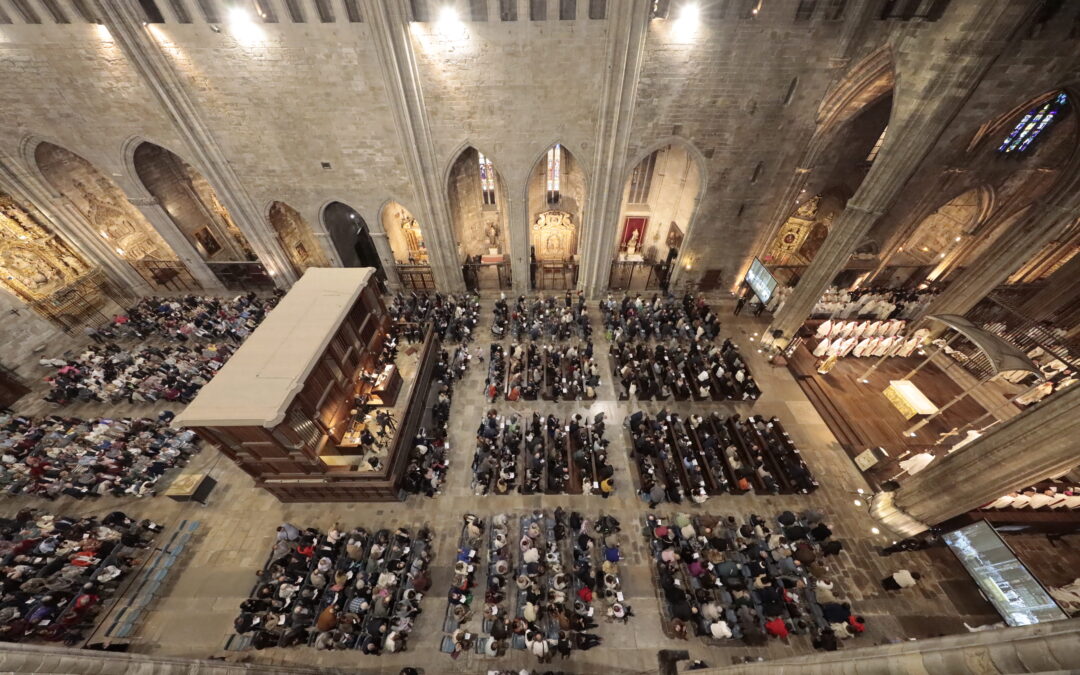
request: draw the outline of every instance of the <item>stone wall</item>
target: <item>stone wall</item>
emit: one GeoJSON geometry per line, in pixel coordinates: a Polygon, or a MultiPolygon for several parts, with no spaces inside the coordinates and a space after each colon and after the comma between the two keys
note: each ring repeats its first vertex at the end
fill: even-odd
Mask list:
{"type": "MultiPolygon", "coordinates": [[[[527,201],[530,172],[551,142],[563,142],[586,177],[596,174],[598,160],[625,165],[676,138],[687,142],[702,161],[702,179],[707,185],[685,245],[705,258],[690,276],[721,268],[730,287],[749,258],[769,248],[759,236],[777,214],[788,212],[786,190],[799,177],[798,163],[820,122],[821,103],[865,56],[884,50],[894,65],[899,109],[908,110],[933,93],[921,89],[939,63],[966,56],[953,53],[979,8],[975,0],[954,0],[940,20],[920,22],[879,19],[880,3],[849,3],[838,21],[824,16],[828,3],[818,3],[812,20],[795,20],[796,0],[769,1],[752,15],[746,2],[706,3],[700,24],[687,27],[673,16],[649,20],[634,103],[628,156],[597,158],[601,94],[610,83],[614,44],[609,20],[587,20],[586,2],[578,2],[577,20],[556,20],[557,8],[549,1],[549,21],[499,21],[497,3],[487,0],[488,21],[410,23],[407,28],[424,117],[441,175],[437,193],[444,196],[449,168],[465,146],[481,147],[496,165],[519,221],[506,223],[518,235],[529,227],[534,210],[527,201]]],[[[294,24],[283,11],[273,25],[259,22],[245,35],[225,22],[217,33],[193,10],[193,24],[157,23],[145,28],[163,50],[196,111],[262,215],[274,200],[291,204],[312,228],[316,243],[330,250],[318,214],[335,199],[352,205],[369,222],[377,222],[380,207],[390,199],[423,211],[403,149],[400,115],[395,114],[384,55],[367,22],[316,23],[308,5],[308,23],[294,24]]],[[[154,89],[130,63],[105,27],[87,23],[53,24],[46,18],[41,25],[11,24],[2,28],[0,152],[15,173],[36,174],[25,148],[42,138],[79,153],[128,194],[140,193],[127,149],[142,138],[172,150],[204,175],[211,175],[154,95],[154,89]]],[[[972,186],[968,179],[942,180],[951,171],[977,176],[969,145],[984,125],[1046,92],[1074,81],[1079,57],[1072,25],[1080,8],[1068,5],[1036,32],[1018,25],[1035,0],[1017,2],[1018,32],[947,129],[902,200],[882,220],[872,236],[880,244],[972,186]]],[[[825,167],[831,157],[857,145],[848,134],[837,134],[826,148],[809,194],[847,180],[825,167]]],[[[619,222],[584,224],[618,232],[619,222]]],[[[1024,168],[1043,168],[1037,155],[1024,168]]]]}

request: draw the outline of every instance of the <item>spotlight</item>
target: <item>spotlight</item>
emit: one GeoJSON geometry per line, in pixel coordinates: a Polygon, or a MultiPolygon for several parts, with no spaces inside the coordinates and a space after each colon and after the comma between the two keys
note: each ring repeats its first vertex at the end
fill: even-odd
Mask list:
{"type": "Polygon", "coordinates": [[[856,499],[852,501],[854,501],[854,505],[857,506],[862,506],[862,501],[858,499],[856,499]]]}
{"type": "Polygon", "coordinates": [[[861,495],[866,493],[865,492],[864,489],[860,488],[859,487],[856,491],[857,493],[861,495]]]}
{"type": "Polygon", "coordinates": [[[209,26],[211,31],[215,32],[216,33],[220,33],[221,31],[220,26],[219,26],[215,24],[210,24],[209,26]]]}
{"type": "Polygon", "coordinates": [[[687,3],[682,6],[677,20],[689,23],[695,23],[699,20],[700,14],[700,9],[696,3],[687,3]]]}
{"type": "Polygon", "coordinates": [[[459,19],[457,11],[453,6],[446,5],[442,8],[439,16],[439,20],[446,23],[457,22],[459,19]]]}
{"type": "Polygon", "coordinates": [[[863,379],[860,381],[864,384],[868,384],[869,382],[869,380],[867,379],[863,379]]]}
{"type": "Polygon", "coordinates": [[[880,530],[876,527],[872,527],[871,530],[872,534],[876,534],[874,535],[880,534],[880,530]]]}

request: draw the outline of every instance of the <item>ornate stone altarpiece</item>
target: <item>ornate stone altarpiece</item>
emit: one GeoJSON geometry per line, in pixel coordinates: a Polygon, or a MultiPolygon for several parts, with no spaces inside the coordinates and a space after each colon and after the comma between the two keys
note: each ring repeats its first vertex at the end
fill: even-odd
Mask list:
{"type": "Polygon", "coordinates": [[[539,213],[532,226],[532,240],[538,260],[552,260],[565,261],[571,259],[576,253],[576,226],[570,213],[558,210],[551,210],[539,213]]]}
{"type": "Polygon", "coordinates": [[[27,301],[42,299],[71,284],[90,271],[90,266],[64,242],[6,196],[0,194],[0,283],[19,297],[27,301]]]}

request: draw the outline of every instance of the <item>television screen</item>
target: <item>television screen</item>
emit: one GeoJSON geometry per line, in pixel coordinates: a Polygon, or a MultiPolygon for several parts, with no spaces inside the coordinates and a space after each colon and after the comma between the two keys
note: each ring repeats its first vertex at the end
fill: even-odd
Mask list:
{"type": "Polygon", "coordinates": [[[777,281],[773,276],[756,257],[747,272],[745,278],[746,282],[761,302],[766,303],[770,300],[777,286],[777,281]]]}
{"type": "Polygon", "coordinates": [[[1015,555],[995,529],[985,521],[980,521],[943,535],[944,540],[979,586],[983,593],[1010,626],[1021,626],[1069,618],[1026,567],[1015,555]]]}

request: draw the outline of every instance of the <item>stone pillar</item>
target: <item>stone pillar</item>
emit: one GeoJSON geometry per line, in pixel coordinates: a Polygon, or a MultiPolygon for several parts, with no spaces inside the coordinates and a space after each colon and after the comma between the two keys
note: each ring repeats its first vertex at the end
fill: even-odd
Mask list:
{"type": "Polygon", "coordinates": [[[901,35],[895,49],[905,91],[897,100],[907,102],[902,109],[895,100],[887,136],[880,152],[864,180],[834,224],[824,243],[769,328],[769,332],[781,330],[785,339],[790,339],[806,319],[826,288],[843,268],[873,226],[901,195],[905,186],[934,147],[938,139],[967,100],[997,56],[1008,44],[1009,35],[1022,17],[1024,9],[1004,0],[995,0],[965,9],[968,22],[959,39],[943,40],[940,49],[926,49],[926,34],[920,34],[917,45],[914,36],[901,35]],[[931,63],[946,63],[943,68],[929,69],[931,63]]]}
{"type": "Polygon", "coordinates": [[[287,289],[298,277],[269,223],[257,207],[219,145],[194,102],[188,94],[169,57],[144,26],[140,8],[134,0],[95,0],[96,13],[136,71],[146,83],[170,118],[188,148],[194,155],[196,162],[262,263],[272,273],[278,286],[287,289]]]}
{"type": "Polygon", "coordinates": [[[364,0],[363,14],[371,29],[370,33],[378,58],[395,124],[404,163],[414,189],[417,207],[413,212],[422,227],[433,275],[439,289],[446,292],[460,292],[466,288],[457,251],[447,191],[443,184],[429,124],[419,75],[408,27],[409,10],[403,0],[364,0]]]}
{"type": "Polygon", "coordinates": [[[1078,461],[1076,440],[1080,432],[1080,386],[1072,386],[1052,395],[1039,404],[993,427],[985,435],[951,454],[934,460],[928,467],[903,482],[896,492],[875,494],[871,514],[895,533],[911,536],[1013,491],[1075,467],[1078,461]]]}
{"type": "Polygon", "coordinates": [[[402,290],[401,282],[396,269],[396,264],[391,247],[388,240],[388,235],[383,231],[376,231],[369,226],[369,234],[377,251],[380,260],[386,277],[387,288],[395,292],[402,290]]]}
{"type": "Polygon", "coordinates": [[[602,297],[608,286],[611,263],[614,257],[615,235],[627,171],[629,140],[651,3],[646,0],[622,0],[607,5],[608,41],[605,65],[605,77],[601,93],[596,139],[581,231],[582,253],[578,286],[592,299],[602,297]]]}
{"type": "Polygon", "coordinates": [[[509,244],[508,248],[511,270],[513,294],[518,295],[529,292],[530,261],[530,226],[527,202],[527,178],[514,184],[524,184],[526,188],[519,197],[508,196],[509,208],[508,218],[509,228],[509,244]]]}
{"type": "Polygon", "coordinates": [[[225,288],[207,265],[198,251],[186,238],[168,213],[154,196],[137,198],[129,198],[128,201],[137,208],[176,254],[179,260],[189,271],[202,288],[208,291],[224,291],[225,288]]]}
{"type": "Polygon", "coordinates": [[[0,188],[22,206],[31,207],[45,219],[54,232],[71,243],[90,262],[99,265],[112,284],[135,295],[145,295],[151,292],[149,285],[125,260],[117,256],[113,249],[99,234],[81,211],[37,176],[20,170],[17,163],[11,157],[0,154],[0,188]]]}
{"type": "Polygon", "coordinates": [[[928,305],[922,316],[934,314],[954,314],[963,315],[998,286],[1048,243],[1058,236],[1076,220],[1077,210],[1080,206],[1080,193],[1072,192],[1065,203],[1059,204],[1044,202],[1032,208],[1021,221],[1013,223],[981,256],[974,260],[959,274],[951,280],[947,288],[928,305]]]}

